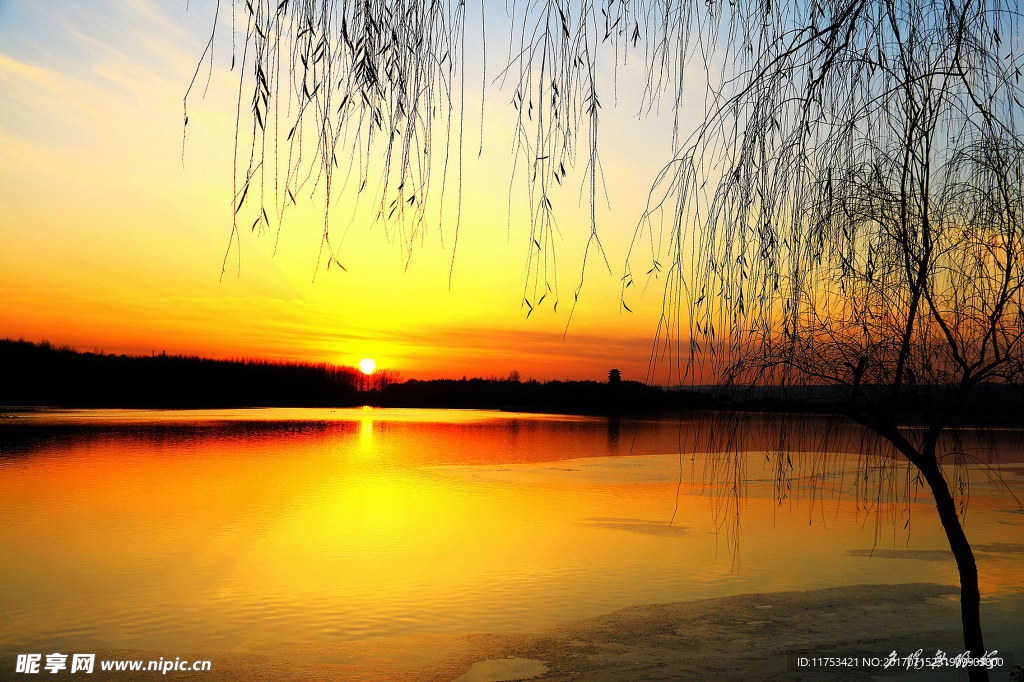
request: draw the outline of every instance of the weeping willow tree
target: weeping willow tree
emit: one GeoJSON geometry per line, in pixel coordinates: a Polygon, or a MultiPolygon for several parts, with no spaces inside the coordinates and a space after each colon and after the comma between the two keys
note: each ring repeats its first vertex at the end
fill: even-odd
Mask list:
{"type": "MultiPolygon", "coordinates": [[[[715,95],[706,120],[657,179],[651,203],[637,230],[638,239],[667,230],[672,243],[661,342],[676,345],[680,377],[690,370],[735,386],[831,387],[845,417],[879,437],[865,466],[876,467],[901,459],[910,465],[910,480],[930,491],[959,571],[965,648],[976,657],[984,652],[977,567],[963,527],[967,487],[965,454],[948,434],[981,384],[1019,384],[1024,376],[1024,224],[1024,146],[1021,139],[1020,41],[1017,8],[996,2],[839,1],[791,6],[789,17],[764,16],[765,23],[779,24],[773,41],[750,42],[749,58],[715,95]]],[[[774,454],[778,479],[784,483],[794,467],[783,446],[774,454]]],[[[988,679],[984,669],[971,669],[971,679],[988,679]]]]}
{"type": "MultiPolygon", "coordinates": [[[[960,572],[965,645],[975,656],[983,652],[976,564],[963,530],[963,465],[947,476],[944,439],[975,387],[991,382],[1018,383],[1024,370],[1022,306],[1022,165],[1019,12],[1001,0],[623,0],[505,0],[505,68],[487,74],[487,7],[454,0],[236,0],[216,14],[231,12],[231,65],[238,75],[234,216],[225,264],[242,231],[281,231],[289,207],[303,191],[323,201],[321,263],[342,267],[336,231],[348,229],[359,209],[331,210],[341,192],[352,192],[409,259],[430,225],[449,224],[454,255],[461,219],[463,161],[468,127],[483,126],[483,91],[497,81],[512,108],[513,178],[526,196],[524,308],[560,301],[555,252],[560,235],[551,190],[567,181],[580,184],[591,210],[583,258],[603,257],[596,209],[603,193],[599,143],[602,103],[614,100],[621,65],[633,59],[643,65],[641,116],[661,108],[675,114],[672,142],[639,222],[623,276],[623,305],[643,278],[661,278],[666,290],[655,355],[667,358],[676,380],[779,387],[829,386],[842,395],[845,416],[884,444],[871,456],[908,463],[931,492],[960,572]],[[927,403],[924,427],[908,428],[906,412],[927,403]],[[467,112],[466,89],[480,87],[481,109],[467,112]],[[694,107],[703,107],[702,123],[690,131],[682,124],[694,107]],[[467,86],[467,64],[482,63],[481,80],[467,86]]],[[[218,40],[216,21],[184,101],[187,127],[189,99],[210,76],[218,40]]],[[[791,462],[780,446],[775,465],[784,484],[791,462]]]]}

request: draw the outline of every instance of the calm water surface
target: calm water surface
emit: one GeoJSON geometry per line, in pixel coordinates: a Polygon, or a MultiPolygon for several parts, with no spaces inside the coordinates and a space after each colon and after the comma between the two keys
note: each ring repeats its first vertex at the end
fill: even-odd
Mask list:
{"type": "MultiPolygon", "coordinates": [[[[0,554],[0,646],[8,651],[132,648],[155,650],[264,650],[288,643],[432,633],[515,632],[630,606],[746,593],[871,583],[918,582],[957,583],[956,570],[927,496],[901,510],[865,508],[846,492],[852,477],[828,479],[817,504],[797,496],[779,505],[762,450],[746,453],[746,495],[741,510],[738,552],[728,527],[715,522],[715,492],[702,485],[703,458],[680,460],[677,454],[693,425],[669,419],[637,421],[468,411],[355,409],[351,410],[111,411],[22,413],[0,420],[0,554]]],[[[1024,652],[1019,626],[1024,609],[1024,513],[977,468],[973,471],[967,531],[978,550],[989,646],[1024,652]]],[[[1007,481],[1024,487],[1019,445],[1013,444],[1006,464],[994,464],[1007,481]]]]}

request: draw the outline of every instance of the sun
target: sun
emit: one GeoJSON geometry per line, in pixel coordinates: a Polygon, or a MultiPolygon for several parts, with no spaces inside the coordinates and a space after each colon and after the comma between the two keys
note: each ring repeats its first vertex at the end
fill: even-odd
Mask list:
{"type": "Polygon", "coordinates": [[[365,358],[359,361],[359,367],[364,374],[369,375],[373,373],[376,367],[376,363],[373,359],[365,358]]]}

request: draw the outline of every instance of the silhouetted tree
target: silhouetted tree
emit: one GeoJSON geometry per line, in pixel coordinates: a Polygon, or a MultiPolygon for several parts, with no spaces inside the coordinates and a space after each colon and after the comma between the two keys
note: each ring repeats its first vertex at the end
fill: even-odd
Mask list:
{"type": "MultiPolygon", "coordinates": [[[[976,571],[957,508],[962,465],[952,490],[942,467],[941,439],[969,393],[983,381],[1018,382],[1021,376],[1021,164],[1020,17],[1017,8],[1000,0],[798,0],[789,4],[767,0],[547,0],[506,3],[512,23],[506,82],[512,100],[515,174],[525,182],[529,206],[525,308],[560,300],[554,265],[555,210],[550,192],[580,161],[591,211],[585,254],[600,247],[595,209],[601,181],[598,148],[600,55],[617,65],[631,52],[646,65],[643,112],[667,100],[676,115],[670,162],[656,178],[623,278],[624,299],[637,273],[665,279],[665,306],[656,350],[666,350],[674,376],[749,385],[828,385],[846,390],[846,416],[883,437],[890,459],[902,455],[921,473],[934,498],[961,574],[965,646],[973,653],[983,652],[976,571]],[[924,392],[933,405],[924,430],[906,429],[900,413],[924,392]],[[683,73],[694,58],[708,68],[703,98],[683,95],[683,73]],[[678,130],[684,102],[705,101],[704,122],[691,134],[678,130]],[[668,258],[658,248],[667,235],[668,258]]],[[[331,200],[344,185],[354,187],[373,204],[375,219],[410,252],[428,223],[428,199],[453,176],[461,202],[467,7],[461,0],[346,1],[249,0],[237,6],[247,30],[240,48],[239,104],[253,112],[237,126],[234,240],[250,219],[254,230],[277,229],[299,190],[323,191],[323,251],[328,264],[341,265],[330,228],[331,200]]],[[[212,66],[214,33],[205,50],[212,66]]],[[[986,679],[984,670],[971,670],[971,679],[986,679]]],[[[779,450],[780,479],[787,470],[779,450]]]]}
{"type": "MultiPolygon", "coordinates": [[[[887,447],[875,455],[908,460],[930,491],[959,570],[965,647],[976,656],[985,651],[980,621],[977,567],[963,528],[966,482],[965,455],[942,435],[954,426],[973,389],[986,382],[1019,383],[1024,375],[1024,230],[1024,145],[1016,128],[1021,124],[1020,53],[1017,10],[999,2],[843,1],[798,5],[790,31],[774,44],[755,44],[753,61],[742,67],[711,107],[708,118],[661,177],[638,234],[669,222],[673,242],[661,339],[689,346],[676,370],[741,386],[830,386],[842,391],[845,416],[881,436],[887,447]],[[924,423],[917,429],[909,421],[912,415],[924,423]]],[[[778,449],[776,468],[783,480],[794,466],[784,447],[778,449]]],[[[985,670],[970,670],[971,679],[988,679],[985,670]]]]}
{"type": "Polygon", "coordinates": [[[361,390],[366,391],[374,391],[379,393],[385,391],[388,387],[401,382],[401,375],[397,370],[377,369],[372,374],[364,375],[361,379],[361,390]]]}

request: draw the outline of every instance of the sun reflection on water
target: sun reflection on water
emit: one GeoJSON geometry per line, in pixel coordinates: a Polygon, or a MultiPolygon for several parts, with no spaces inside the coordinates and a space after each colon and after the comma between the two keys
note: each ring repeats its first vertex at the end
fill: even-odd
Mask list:
{"type": "MultiPolygon", "coordinates": [[[[247,414],[242,419],[221,415],[125,414],[123,420],[80,416],[40,427],[37,436],[3,437],[5,457],[0,458],[0,543],[8,559],[0,564],[1,640],[9,646],[225,647],[255,650],[294,642],[429,633],[520,631],[637,604],[704,598],[736,593],[899,581],[956,583],[953,562],[853,556],[876,541],[871,521],[841,497],[813,513],[803,504],[777,505],[770,484],[752,483],[743,506],[740,555],[717,529],[706,492],[686,467],[675,524],[667,526],[676,504],[679,459],[670,453],[679,443],[678,423],[669,421],[636,425],[600,419],[358,409],[247,414]]],[[[972,493],[969,532],[980,545],[1020,534],[1024,518],[1006,511],[1009,503],[981,485],[972,493]]],[[[999,553],[980,562],[984,595],[1021,601],[1023,554],[999,553]]],[[[912,534],[891,529],[878,546],[929,550],[945,548],[941,530],[926,499],[914,506],[912,534]]]]}

